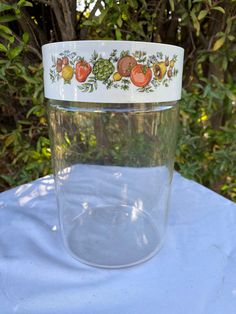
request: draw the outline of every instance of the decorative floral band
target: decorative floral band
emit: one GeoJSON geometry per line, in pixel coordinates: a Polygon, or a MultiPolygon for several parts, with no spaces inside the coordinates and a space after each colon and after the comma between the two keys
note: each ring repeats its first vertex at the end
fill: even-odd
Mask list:
{"type": "Polygon", "coordinates": [[[45,97],[52,99],[75,101],[102,102],[114,103],[172,101],[179,99],[181,94],[183,55],[183,49],[175,46],[151,43],[120,41],[74,41],[49,44],[43,46],[44,77],[45,97]]]}

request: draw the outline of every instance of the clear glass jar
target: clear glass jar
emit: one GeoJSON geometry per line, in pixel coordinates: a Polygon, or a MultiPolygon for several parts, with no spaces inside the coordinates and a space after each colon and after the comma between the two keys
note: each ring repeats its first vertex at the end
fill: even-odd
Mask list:
{"type": "Polygon", "coordinates": [[[74,41],[49,44],[43,47],[44,79],[45,96],[48,100],[48,111],[52,152],[61,231],[65,246],[72,256],[82,262],[99,267],[117,268],[135,265],[152,257],[162,246],[167,220],[168,206],[173,169],[178,119],[178,107],[177,102],[181,94],[183,49],[175,46],[149,43],[113,41],[74,41]]]}

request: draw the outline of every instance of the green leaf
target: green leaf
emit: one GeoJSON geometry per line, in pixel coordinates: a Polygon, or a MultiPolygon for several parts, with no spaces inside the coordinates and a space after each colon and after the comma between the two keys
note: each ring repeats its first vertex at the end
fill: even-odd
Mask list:
{"type": "Polygon", "coordinates": [[[216,6],[211,8],[214,10],[215,10],[219,11],[224,14],[225,14],[225,10],[221,7],[220,6],[216,6]]]}
{"type": "Polygon", "coordinates": [[[19,18],[14,15],[2,15],[4,16],[0,16],[0,23],[10,22],[18,19],[19,18]]]}
{"type": "Polygon", "coordinates": [[[25,81],[29,82],[27,83],[37,84],[37,79],[36,78],[25,75],[21,75],[22,78],[26,80],[25,81]]]}
{"type": "Polygon", "coordinates": [[[171,6],[171,11],[173,12],[175,7],[174,2],[174,0],[169,0],[170,8],[171,6]]]}
{"type": "Polygon", "coordinates": [[[230,41],[234,41],[235,40],[235,36],[231,35],[229,35],[228,38],[230,41]]]}
{"type": "Polygon", "coordinates": [[[122,12],[122,19],[125,21],[129,20],[128,19],[128,17],[126,13],[124,12],[122,12]]]}
{"type": "Polygon", "coordinates": [[[224,36],[225,36],[225,33],[223,32],[218,32],[216,35],[217,38],[224,36]]]}
{"type": "Polygon", "coordinates": [[[4,143],[4,148],[6,148],[11,145],[15,141],[16,137],[14,133],[12,133],[12,134],[8,136],[4,143]]]}
{"type": "Polygon", "coordinates": [[[28,117],[32,114],[36,114],[34,113],[39,112],[40,108],[41,107],[37,105],[31,108],[30,109],[27,113],[26,116],[26,118],[30,118],[28,117]]]}
{"type": "Polygon", "coordinates": [[[108,9],[104,9],[99,16],[98,19],[99,24],[101,24],[103,21],[108,12],[108,9]]]}
{"type": "Polygon", "coordinates": [[[236,94],[233,93],[229,90],[227,90],[226,93],[227,96],[230,100],[235,101],[236,101],[236,94]]]}
{"type": "Polygon", "coordinates": [[[7,48],[2,44],[0,42],[0,51],[7,52],[7,48]]]}
{"type": "Polygon", "coordinates": [[[31,2],[27,1],[26,0],[24,6],[33,7],[33,4],[31,2]]]}
{"type": "Polygon", "coordinates": [[[119,15],[119,17],[116,22],[119,27],[122,27],[123,22],[121,17],[119,15]]]}
{"type": "Polygon", "coordinates": [[[32,123],[30,121],[24,120],[18,120],[17,123],[24,125],[31,125],[32,123]]]}
{"type": "Polygon", "coordinates": [[[20,0],[19,2],[18,0],[17,6],[22,7],[20,6],[25,6],[32,7],[33,6],[31,2],[24,0],[20,0]]]}
{"type": "Polygon", "coordinates": [[[198,19],[199,20],[200,20],[204,19],[207,14],[208,14],[208,10],[202,10],[199,12],[198,19]]]}
{"type": "Polygon", "coordinates": [[[10,186],[12,186],[16,184],[15,180],[10,176],[2,174],[1,176],[0,174],[0,177],[6,181],[10,186]]]}
{"type": "Polygon", "coordinates": [[[130,6],[134,9],[137,9],[138,7],[138,5],[137,0],[129,0],[129,2],[130,6]]]}
{"type": "Polygon", "coordinates": [[[200,24],[196,16],[194,11],[192,11],[191,10],[190,15],[192,19],[193,25],[196,31],[196,35],[199,36],[200,30],[200,24]]]}
{"type": "Polygon", "coordinates": [[[12,35],[12,32],[10,28],[4,25],[0,25],[0,30],[1,30],[7,34],[12,35]]]}
{"type": "Polygon", "coordinates": [[[83,27],[84,25],[87,26],[92,26],[96,25],[94,18],[93,20],[88,20],[84,22],[83,23],[83,27]]]}
{"type": "Polygon", "coordinates": [[[228,66],[228,61],[227,57],[225,57],[223,58],[222,67],[224,71],[226,71],[228,66]]]}
{"type": "Polygon", "coordinates": [[[121,40],[122,39],[122,35],[119,29],[116,29],[115,32],[116,40],[121,40]]]}
{"type": "Polygon", "coordinates": [[[14,6],[10,5],[4,3],[0,3],[0,12],[1,12],[13,9],[13,7],[14,6]]]}
{"type": "Polygon", "coordinates": [[[26,32],[24,32],[22,38],[24,43],[27,44],[29,40],[29,34],[26,32]]]}
{"type": "Polygon", "coordinates": [[[8,55],[9,59],[13,59],[17,57],[21,52],[23,48],[22,46],[18,46],[14,48],[10,50],[9,49],[8,55]]]}
{"type": "Polygon", "coordinates": [[[214,44],[213,47],[213,51],[216,51],[220,49],[223,45],[225,41],[225,37],[223,37],[219,38],[214,44]]]}
{"type": "Polygon", "coordinates": [[[226,22],[227,26],[225,32],[227,34],[229,34],[231,30],[232,24],[232,18],[228,18],[226,22]]]}
{"type": "Polygon", "coordinates": [[[188,0],[188,10],[190,10],[192,6],[192,0],[188,0]]]}
{"type": "Polygon", "coordinates": [[[6,32],[2,32],[0,29],[0,36],[3,38],[7,40],[12,44],[13,43],[15,38],[13,37],[15,36],[9,36],[11,35],[4,33],[6,32]]]}

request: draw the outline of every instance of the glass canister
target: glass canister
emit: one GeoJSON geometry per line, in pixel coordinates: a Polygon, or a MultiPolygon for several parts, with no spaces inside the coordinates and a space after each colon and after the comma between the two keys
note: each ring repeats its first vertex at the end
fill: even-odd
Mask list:
{"type": "Polygon", "coordinates": [[[72,41],[48,44],[43,46],[44,79],[45,96],[48,100],[48,112],[50,128],[50,134],[57,199],[62,237],[66,248],[73,257],[87,264],[100,267],[117,268],[134,265],[145,261],[158,252],[162,245],[167,222],[168,206],[173,170],[178,118],[178,101],[181,96],[183,57],[183,49],[175,46],[153,43],[122,41],[72,41]]]}

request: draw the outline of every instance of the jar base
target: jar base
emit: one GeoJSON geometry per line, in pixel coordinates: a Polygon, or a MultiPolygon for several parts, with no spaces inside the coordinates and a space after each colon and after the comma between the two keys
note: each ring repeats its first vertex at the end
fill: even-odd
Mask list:
{"type": "Polygon", "coordinates": [[[73,226],[66,239],[66,245],[73,257],[84,263],[97,267],[110,268],[120,268],[135,265],[143,262],[152,257],[161,247],[163,235],[157,229],[151,216],[144,211],[137,208],[134,206],[120,205],[116,207],[112,206],[97,207],[88,209],[73,221],[73,226]]]}

